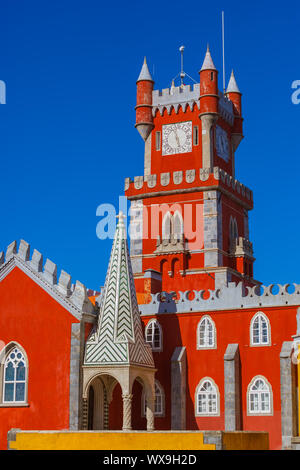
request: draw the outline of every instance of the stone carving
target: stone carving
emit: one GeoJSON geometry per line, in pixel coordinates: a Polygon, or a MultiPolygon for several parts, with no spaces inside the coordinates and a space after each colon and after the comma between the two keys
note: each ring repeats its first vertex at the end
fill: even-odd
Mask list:
{"type": "Polygon", "coordinates": [[[173,174],[173,178],[174,184],[176,184],[177,185],[182,183],[183,177],[183,172],[181,171],[175,171],[173,174]]]}
{"type": "Polygon", "coordinates": [[[131,411],[132,399],[133,395],[131,394],[124,394],[122,395],[123,403],[123,430],[130,430],[132,429],[131,424],[131,411]]]}
{"type": "Polygon", "coordinates": [[[160,177],[161,185],[163,186],[167,186],[170,182],[170,173],[161,173],[160,177]]]}
{"type": "Polygon", "coordinates": [[[195,179],[195,169],[191,169],[193,170],[186,170],[186,182],[189,183],[193,183],[195,179]]]}
{"type": "Polygon", "coordinates": [[[180,291],[177,298],[175,292],[167,293],[151,294],[152,298],[151,302],[147,304],[140,304],[139,308],[142,315],[148,315],[170,313],[177,313],[209,311],[216,309],[226,309],[257,308],[273,306],[288,305],[299,305],[300,301],[300,285],[295,283],[282,285],[256,286],[252,287],[244,286],[242,282],[236,284],[233,282],[226,287],[214,290],[186,291],[184,292],[180,291]],[[189,299],[192,292],[194,296],[193,301],[189,299]],[[208,298],[204,298],[204,294],[208,294],[208,298]],[[289,292],[292,287],[294,292],[289,292]]]}
{"type": "Polygon", "coordinates": [[[137,176],[135,177],[134,178],[134,185],[135,189],[140,189],[142,188],[144,183],[144,179],[143,176],[137,176]]]}
{"type": "Polygon", "coordinates": [[[147,178],[147,183],[149,188],[152,188],[156,186],[157,179],[157,175],[148,175],[147,178]]]}

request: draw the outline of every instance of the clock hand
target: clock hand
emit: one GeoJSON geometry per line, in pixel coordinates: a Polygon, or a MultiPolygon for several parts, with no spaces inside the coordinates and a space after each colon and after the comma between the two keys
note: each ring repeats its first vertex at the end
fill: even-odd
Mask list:
{"type": "Polygon", "coordinates": [[[175,132],[175,136],[178,147],[180,146],[180,141],[176,130],[175,132]]]}

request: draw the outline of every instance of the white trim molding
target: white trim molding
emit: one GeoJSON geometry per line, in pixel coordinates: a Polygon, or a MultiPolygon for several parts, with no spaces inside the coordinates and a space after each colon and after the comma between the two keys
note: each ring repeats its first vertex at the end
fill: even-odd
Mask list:
{"type": "Polygon", "coordinates": [[[199,321],[197,326],[196,341],[196,350],[217,349],[217,336],[215,323],[209,315],[203,315],[199,321]],[[203,338],[201,338],[202,335],[200,331],[201,325],[203,323],[205,323],[204,328],[203,338]],[[203,341],[203,344],[200,342],[203,341]]]}
{"type": "Polygon", "coordinates": [[[247,404],[247,416],[273,416],[273,393],[271,385],[265,377],[261,375],[256,375],[258,376],[253,377],[249,384],[247,388],[247,398],[246,396],[247,404]],[[251,395],[254,395],[253,407],[257,407],[256,411],[255,409],[251,410],[251,395]],[[268,395],[267,401],[265,395],[268,395]],[[252,387],[256,387],[254,391],[252,387]],[[264,410],[264,406],[266,409],[264,410]]]}
{"type": "Polygon", "coordinates": [[[250,324],[250,346],[252,347],[271,346],[271,327],[269,319],[262,311],[258,311],[252,318],[250,324]],[[253,324],[257,321],[257,326],[253,324]],[[257,332],[254,331],[254,325],[257,332]],[[255,339],[256,336],[257,342],[255,339]]]}
{"type": "Polygon", "coordinates": [[[213,379],[209,377],[203,377],[196,388],[195,395],[195,417],[205,417],[220,416],[220,396],[219,389],[217,385],[213,379]],[[203,406],[204,410],[199,412],[199,402],[198,397],[200,393],[203,395],[203,401],[204,399],[203,406]],[[211,396],[214,395],[214,397],[211,396]]]}
{"type": "Polygon", "coordinates": [[[145,328],[145,340],[151,347],[153,352],[159,352],[163,351],[163,333],[162,328],[160,324],[157,319],[151,319],[147,324],[145,328]],[[155,334],[158,330],[158,338],[155,338],[155,334]],[[148,331],[152,326],[152,329],[149,333],[148,331]],[[155,344],[157,340],[158,344],[155,344]]]}
{"type": "Polygon", "coordinates": [[[15,341],[10,341],[2,350],[0,354],[0,407],[24,407],[28,406],[28,377],[29,365],[26,353],[23,347],[15,341]],[[5,388],[7,384],[9,385],[13,385],[13,400],[5,400],[5,388]],[[13,378],[6,379],[5,373],[8,363],[12,364],[13,370],[13,378]],[[16,400],[17,386],[24,385],[23,398],[22,400],[16,400]],[[24,365],[24,373],[21,369],[19,372],[19,378],[17,373],[18,365],[21,361],[24,365]]]}

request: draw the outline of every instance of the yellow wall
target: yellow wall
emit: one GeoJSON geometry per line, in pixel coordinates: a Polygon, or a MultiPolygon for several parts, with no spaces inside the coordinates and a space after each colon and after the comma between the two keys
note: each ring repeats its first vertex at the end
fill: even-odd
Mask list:
{"type": "Polygon", "coordinates": [[[210,442],[222,442],[222,448],[225,450],[265,450],[269,449],[269,438],[268,433],[262,432],[238,431],[234,432],[210,431],[197,432],[187,431],[163,431],[149,432],[139,431],[133,432],[109,431],[33,431],[10,430],[9,448],[20,450],[216,450],[215,444],[204,444],[204,436],[209,437],[210,442]]]}
{"type": "Polygon", "coordinates": [[[203,443],[203,434],[198,432],[188,432],[184,433],[168,432],[108,432],[82,431],[72,432],[38,431],[34,432],[28,431],[18,431],[16,434],[16,441],[10,441],[10,449],[27,450],[199,450],[215,450],[215,445],[208,445],[203,443]]]}

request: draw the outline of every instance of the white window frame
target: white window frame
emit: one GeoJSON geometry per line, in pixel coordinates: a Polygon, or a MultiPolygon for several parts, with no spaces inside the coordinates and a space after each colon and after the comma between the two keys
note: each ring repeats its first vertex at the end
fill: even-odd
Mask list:
{"type": "Polygon", "coordinates": [[[263,375],[258,375],[253,377],[247,388],[247,416],[273,416],[273,393],[271,385],[267,379],[263,375]],[[261,395],[267,393],[269,394],[269,411],[265,411],[261,410],[261,395]],[[269,390],[263,391],[253,391],[251,390],[257,380],[263,381],[268,389],[269,390]],[[251,410],[251,395],[255,393],[259,396],[258,402],[260,410],[251,410]]]}
{"type": "MultiPolygon", "coordinates": [[[[196,341],[197,341],[196,346],[197,350],[217,349],[217,339],[216,328],[215,323],[209,315],[204,315],[199,321],[197,326],[197,330],[196,341]],[[212,330],[213,344],[211,345],[208,344],[206,340],[202,346],[200,343],[200,332],[201,324],[204,322],[208,322],[212,325],[212,330]]],[[[207,332],[205,336],[207,339],[207,332]]]]}
{"type": "Polygon", "coordinates": [[[250,324],[250,345],[253,347],[270,346],[271,344],[271,328],[269,319],[262,311],[258,311],[252,318],[250,324]],[[257,319],[259,319],[259,327],[258,338],[258,342],[254,342],[254,324],[257,319]],[[262,327],[262,320],[265,321],[267,329],[267,341],[265,342],[262,341],[263,334],[262,327]]]}
{"type": "MultiPolygon", "coordinates": [[[[210,377],[203,377],[196,388],[195,395],[195,416],[200,417],[213,417],[220,416],[220,396],[219,389],[217,385],[214,380],[210,377]],[[202,391],[200,390],[206,382],[209,382],[211,386],[212,386],[214,390],[214,392],[210,393],[215,395],[216,410],[214,411],[210,411],[200,412],[198,408],[198,397],[200,393],[207,395],[209,395],[209,392],[202,391]]],[[[209,397],[204,400],[209,401],[209,397]]]]}
{"type": "Polygon", "coordinates": [[[14,341],[7,344],[0,352],[0,407],[21,407],[28,406],[28,373],[29,369],[28,364],[28,359],[26,353],[24,349],[21,345],[14,341]],[[13,381],[9,381],[5,380],[5,373],[7,360],[15,348],[18,351],[22,354],[22,358],[25,364],[25,380],[16,381],[16,376],[13,381]],[[14,383],[14,401],[5,401],[5,383],[14,383]],[[16,386],[17,383],[24,383],[24,400],[15,400],[16,386]]]}
{"type": "MultiPolygon", "coordinates": [[[[159,412],[155,410],[155,403],[154,406],[154,416],[157,417],[164,417],[165,415],[165,395],[164,390],[162,386],[158,380],[155,380],[155,390],[156,388],[159,390],[159,394],[161,399],[161,409],[159,412]]],[[[142,417],[146,417],[146,396],[144,388],[143,387],[142,398],[141,409],[141,413],[142,417]]],[[[155,401],[156,399],[156,392],[155,394],[155,401]]]]}
{"type": "Polygon", "coordinates": [[[159,352],[163,350],[163,337],[162,328],[160,324],[157,319],[151,319],[147,324],[145,328],[145,339],[146,343],[150,345],[153,351],[159,352]],[[159,346],[155,346],[154,344],[154,340],[155,326],[157,326],[159,330],[159,346]],[[152,332],[152,337],[151,341],[147,341],[148,330],[151,325],[153,329],[152,332]]]}

